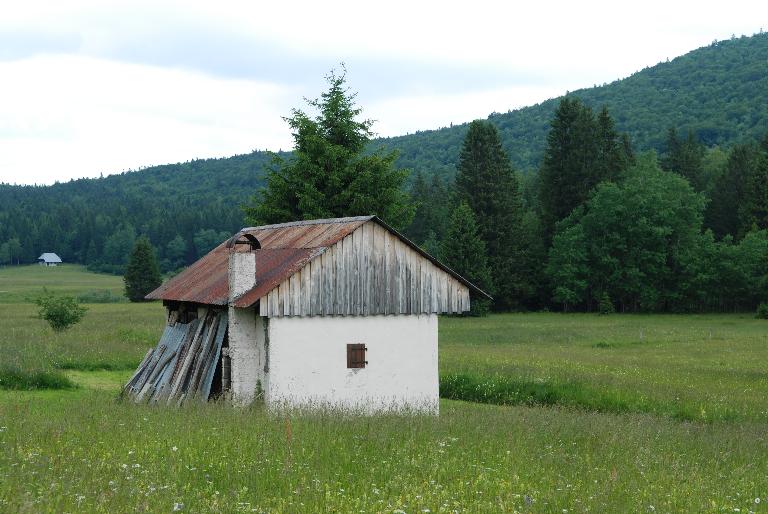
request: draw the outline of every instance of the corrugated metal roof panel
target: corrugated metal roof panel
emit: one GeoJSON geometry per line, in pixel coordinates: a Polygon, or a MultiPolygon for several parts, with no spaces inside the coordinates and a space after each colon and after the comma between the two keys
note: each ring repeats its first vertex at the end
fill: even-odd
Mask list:
{"type": "MultiPolygon", "coordinates": [[[[372,220],[389,230],[423,256],[466,285],[475,293],[488,298],[487,294],[430,255],[374,215],[343,218],[312,220],[245,228],[239,232],[253,234],[259,241],[261,249],[256,250],[256,287],[238,298],[236,305],[241,306],[251,306],[287,278],[297,272],[310,260],[354,231],[367,222],[372,220]]],[[[147,295],[146,299],[157,299],[219,305],[226,305],[228,301],[228,250],[225,242],[147,295]]],[[[241,247],[235,251],[248,251],[241,247]]]]}
{"type": "MultiPolygon", "coordinates": [[[[249,298],[265,289],[263,294],[255,297],[253,303],[285,279],[303,267],[306,262],[356,229],[371,218],[372,216],[302,221],[283,224],[244,228],[241,232],[253,234],[260,241],[261,249],[256,251],[257,287],[248,294],[249,298]]],[[[156,299],[191,302],[204,304],[225,305],[228,300],[228,252],[225,242],[147,295],[146,299],[156,299]]],[[[243,247],[237,251],[247,251],[243,247]]]]}

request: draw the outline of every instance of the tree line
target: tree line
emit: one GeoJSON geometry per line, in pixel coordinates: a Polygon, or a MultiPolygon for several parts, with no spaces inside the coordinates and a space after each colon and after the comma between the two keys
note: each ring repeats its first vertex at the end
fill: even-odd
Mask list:
{"type": "Polygon", "coordinates": [[[681,311],[752,309],[766,297],[768,252],[768,139],[735,146],[730,152],[707,150],[691,131],[684,137],[671,128],[666,135],[665,151],[660,159],[653,151],[636,155],[628,135],[619,131],[606,107],[596,113],[577,98],[564,97],[552,118],[540,169],[534,175],[515,172],[494,123],[478,120],[470,124],[460,149],[454,181],[416,172],[409,187],[410,201],[403,193],[408,172],[395,166],[395,156],[386,150],[364,151],[371,136],[371,120],[355,121],[361,112],[345,85],[345,75],[330,74],[328,91],[309,104],[318,113],[313,117],[298,109],[287,120],[293,131],[296,151],[290,159],[275,158],[265,186],[246,208],[247,221],[254,224],[376,213],[495,298],[491,305],[475,301],[474,312],[551,308],[568,310],[681,311]]]}
{"type": "Polygon", "coordinates": [[[113,175],[98,179],[82,179],[46,186],[10,186],[0,184],[0,265],[33,263],[42,252],[56,252],[65,262],[86,264],[92,271],[123,274],[133,243],[143,234],[149,238],[158,255],[163,272],[170,272],[193,262],[242,226],[243,220],[239,207],[251,191],[263,183],[262,168],[271,158],[264,151],[222,159],[197,160],[179,164],[160,166],[143,171],[113,175]]]}
{"type": "MultiPolygon", "coordinates": [[[[123,273],[136,241],[158,254],[160,271],[169,272],[191,263],[242,226],[243,213],[247,225],[299,220],[375,213],[494,297],[493,304],[475,303],[474,312],[553,308],[568,310],[683,311],[750,309],[767,297],[768,227],[768,138],[740,143],[727,150],[706,146],[693,130],[683,134],[670,127],[660,156],[653,151],[636,155],[629,135],[619,131],[607,107],[595,112],[578,97],[561,99],[550,121],[539,170],[515,170],[495,123],[479,120],[469,123],[451,175],[407,171],[398,165],[397,153],[372,143],[372,120],[358,121],[361,111],[345,84],[345,74],[329,74],[329,89],[309,104],[315,116],[296,108],[287,119],[293,133],[295,150],[290,154],[272,154],[265,178],[245,155],[237,174],[224,174],[228,160],[195,161],[143,176],[136,174],[93,181],[75,181],[50,187],[0,188],[0,263],[32,262],[41,251],[56,251],[67,261],[86,262],[92,270],[123,273]],[[241,212],[243,190],[259,190],[241,212]],[[222,174],[210,173],[211,167],[221,166],[222,174]]],[[[257,154],[263,165],[269,155],[257,154]]]]}
{"type": "Polygon", "coordinates": [[[532,177],[513,172],[494,126],[484,120],[471,123],[458,160],[455,184],[416,176],[412,190],[418,218],[407,233],[430,250],[442,249],[443,259],[495,295],[495,310],[557,308],[568,310],[642,312],[680,312],[750,310],[768,298],[768,137],[736,145],[729,152],[706,148],[691,131],[684,138],[672,127],[666,135],[665,151],[660,158],[653,150],[636,156],[626,134],[619,133],[605,107],[597,115],[576,98],[562,99],[551,122],[540,170],[532,177]]]}

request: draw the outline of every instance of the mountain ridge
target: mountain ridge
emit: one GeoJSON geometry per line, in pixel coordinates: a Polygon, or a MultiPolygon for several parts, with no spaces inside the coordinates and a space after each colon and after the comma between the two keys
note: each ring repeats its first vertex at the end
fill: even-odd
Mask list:
{"type": "MultiPolygon", "coordinates": [[[[170,267],[173,263],[193,260],[206,245],[194,243],[193,235],[200,231],[231,232],[243,226],[240,208],[264,184],[264,171],[273,154],[259,150],[247,154],[155,166],[99,178],[81,178],[49,185],[20,185],[0,184],[0,244],[16,238],[24,249],[20,260],[32,262],[41,251],[57,251],[65,260],[90,263],[101,258],[111,237],[123,229],[123,236],[138,233],[148,234],[170,267]],[[164,247],[178,236],[185,240],[166,252],[164,247]]],[[[768,129],[768,33],[713,43],[666,62],[653,65],[612,83],[567,93],[596,110],[606,105],[619,130],[629,133],[636,150],[663,150],[667,129],[674,126],[681,132],[693,131],[706,145],[727,147],[741,141],[761,138],[768,129]]],[[[413,134],[373,140],[370,146],[399,151],[398,166],[452,178],[468,122],[439,129],[420,131],[413,134]]],[[[524,172],[538,169],[552,115],[562,96],[505,113],[491,113],[487,119],[497,126],[504,147],[516,168],[524,172]]],[[[124,248],[112,244],[111,254],[120,255],[124,248]]],[[[199,241],[215,237],[209,233],[199,241]]]]}

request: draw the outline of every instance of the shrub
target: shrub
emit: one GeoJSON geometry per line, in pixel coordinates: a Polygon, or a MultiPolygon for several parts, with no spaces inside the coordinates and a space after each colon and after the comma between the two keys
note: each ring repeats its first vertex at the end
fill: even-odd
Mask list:
{"type": "Polygon", "coordinates": [[[84,316],[88,309],[78,304],[76,298],[69,296],[57,296],[44,290],[44,294],[37,298],[36,302],[39,308],[38,314],[40,318],[47,321],[54,331],[62,331],[79,322],[84,316]]]}
{"type": "Polygon", "coordinates": [[[761,302],[758,306],[756,314],[756,317],[760,319],[768,319],[768,302],[761,302]]]}
{"type": "Polygon", "coordinates": [[[607,292],[603,292],[600,298],[598,307],[599,313],[604,315],[611,314],[615,313],[615,308],[607,292]]]}

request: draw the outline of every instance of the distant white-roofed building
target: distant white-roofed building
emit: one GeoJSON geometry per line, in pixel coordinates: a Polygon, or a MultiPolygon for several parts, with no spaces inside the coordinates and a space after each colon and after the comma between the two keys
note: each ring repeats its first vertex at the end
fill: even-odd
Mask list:
{"type": "Polygon", "coordinates": [[[62,262],[61,258],[57,254],[53,253],[43,253],[38,259],[39,264],[43,266],[56,266],[62,262]]]}

